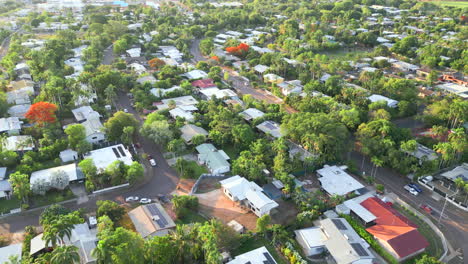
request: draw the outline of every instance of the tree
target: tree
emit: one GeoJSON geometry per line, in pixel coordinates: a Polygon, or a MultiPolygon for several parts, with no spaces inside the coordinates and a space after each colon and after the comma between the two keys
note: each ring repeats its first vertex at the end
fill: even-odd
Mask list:
{"type": "Polygon", "coordinates": [[[213,51],[214,47],[214,43],[212,38],[206,38],[202,40],[201,40],[199,45],[200,51],[201,51],[203,55],[207,56],[208,55],[213,51]]]}
{"type": "Polygon", "coordinates": [[[191,141],[192,145],[197,146],[204,143],[206,140],[206,136],[202,134],[198,134],[200,135],[194,135],[196,136],[192,137],[191,141]]]}
{"type": "Polygon", "coordinates": [[[177,245],[172,237],[168,236],[155,236],[145,241],[145,259],[150,263],[177,263],[177,249],[178,245],[177,245]]]}
{"type": "Polygon", "coordinates": [[[1,151],[0,154],[0,165],[2,166],[11,167],[16,165],[17,164],[19,155],[14,151],[1,151]]]}
{"type": "Polygon", "coordinates": [[[94,163],[94,161],[90,158],[89,158],[82,160],[78,165],[78,166],[84,174],[87,180],[88,181],[92,181],[90,182],[96,183],[98,182],[96,178],[97,174],[97,168],[94,163]]]}
{"type": "Polygon", "coordinates": [[[114,42],[113,49],[114,53],[119,54],[121,54],[125,52],[130,47],[129,44],[125,38],[122,38],[114,42]]]}
{"type": "Polygon", "coordinates": [[[27,203],[27,199],[31,192],[29,176],[25,174],[23,174],[18,171],[10,175],[9,181],[11,185],[14,195],[19,199],[23,201],[23,203],[27,203]]]}
{"type": "Polygon", "coordinates": [[[50,182],[50,186],[57,189],[62,190],[69,185],[69,176],[66,172],[62,170],[57,170],[59,171],[54,171],[51,175],[50,182]]]}
{"type": "Polygon", "coordinates": [[[128,127],[124,127],[123,132],[121,136],[121,139],[124,144],[129,145],[133,142],[133,137],[135,133],[135,127],[131,126],[126,126],[128,127]]]}
{"type": "Polygon", "coordinates": [[[72,149],[77,149],[77,147],[80,143],[86,139],[86,131],[85,127],[81,124],[74,124],[67,126],[64,133],[68,135],[68,139],[69,145],[72,149]]]}
{"type": "Polygon", "coordinates": [[[168,151],[173,152],[174,158],[186,149],[185,141],[181,138],[177,139],[174,139],[169,142],[168,141],[167,147],[168,151]]]}
{"type": "Polygon", "coordinates": [[[76,224],[82,223],[83,219],[79,215],[79,211],[75,211],[64,215],[58,215],[52,219],[47,223],[43,227],[44,231],[43,232],[43,240],[48,244],[53,246],[51,247],[56,247],[59,242],[63,243],[63,239],[66,235],[66,237],[70,238],[71,232],[76,224]]]}
{"type": "Polygon", "coordinates": [[[267,168],[263,161],[261,156],[255,155],[250,151],[242,151],[237,159],[233,162],[232,166],[232,170],[234,174],[242,175],[248,179],[252,181],[264,181],[264,177],[263,170],[267,168]]]}
{"type": "Polygon", "coordinates": [[[138,179],[142,178],[144,175],[144,167],[139,163],[135,161],[129,166],[128,166],[126,174],[126,180],[131,183],[133,183],[138,179]]]}
{"type": "Polygon", "coordinates": [[[162,60],[158,58],[154,58],[150,60],[149,59],[148,63],[151,68],[158,70],[165,65],[165,62],[162,60]]]}
{"type": "Polygon", "coordinates": [[[414,263],[419,264],[441,264],[444,263],[439,261],[434,257],[432,257],[425,254],[414,263]]]}
{"type": "Polygon", "coordinates": [[[124,128],[127,127],[134,127],[135,131],[138,127],[139,122],[138,122],[132,114],[123,112],[124,111],[118,111],[104,124],[106,135],[109,141],[115,141],[120,139],[122,134],[124,133],[124,128]]]}
{"type": "Polygon", "coordinates": [[[269,224],[270,226],[271,219],[270,215],[266,214],[258,218],[256,224],[256,231],[259,233],[265,234],[266,230],[267,231],[269,224]]]}
{"type": "Polygon", "coordinates": [[[145,255],[143,238],[138,234],[132,231],[119,227],[113,231],[109,231],[104,234],[98,234],[100,238],[96,248],[94,249],[93,254],[97,259],[98,263],[112,263],[117,264],[140,263],[145,263],[144,257],[145,255]]]}
{"type": "Polygon", "coordinates": [[[78,253],[78,249],[76,246],[72,245],[69,246],[65,245],[56,248],[53,250],[50,264],[59,264],[70,263],[70,264],[74,263],[78,263],[80,260],[80,256],[78,253]]]}
{"type": "Polygon", "coordinates": [[[36,123],[41,126],[47,123],[54,123],[56,120],[55,112],[57,111],[58,107],[54,104],[46,102],[39,102],[32,105],[31,106],[25,115],[25,117],[33,123],[36,123]]]}
{"type": "Polygon", "coordinates": [[[240,124],[232,127],[232,131],[233,141],[235,145],[244,148],[248,147],[255,139],[255,134],[251,127],[249,125],[245,124],[240,124]]]}
{"type": "Polygon", "coordinates": [[[198,199],[196,196],[186,195],[178,195],[173,197],[172,201],[176,215],[180,218],[182,218],[186,215],[188,210],[196,211],[198,209],[199,203],[198,199]]]}
{"type": "Polygon", "coordinates": [[[162,121],[155,121],[150,123],[146,121],[145,122],[142,127],[140,131],[141,134],[147,137],[152,140],[156,143],[160,145],[163,145],[173,139],[174,135],[170,127],[169,123],[165,120],[160,120],[162,121]]]}
{"type": "Polygon", "coordinates": [[[115,202],[107,200],[100,200],[95,203],[98,207],[97,212],[97,216],[98,218],[105,215],[109,217],[114,223],[116,223],[122,219],[126,212],[124,208],[115,202]]]}

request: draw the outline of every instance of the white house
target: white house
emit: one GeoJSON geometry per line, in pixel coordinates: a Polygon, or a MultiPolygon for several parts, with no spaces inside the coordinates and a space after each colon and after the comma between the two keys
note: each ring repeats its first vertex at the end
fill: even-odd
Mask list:
{"type": "Polygon", "coordinates": [[[11,136],[6,138],[3,143],[3,146],[5,150],[14,151],[29,151],[33,150],[35,146],[34,143],[33,138],[29,135],[20,135],[18,136],[11,136]]]}
{"type": "Polygon", "coordinates": [[[251,121],[257,118],[259,118],[265,115],[266,114],[255,108],[249,108],[239,113],[246,121],[251,121]]]}
{"type": "Polygon", "coordinates": [[[284,80],[284,78],[275,74],[271,73],[263,75],[264,81],[265,82],[270,83],[274,83],[278,84],[283,82],[284,80]]]}
{"type": "Polygon", "coordinates": [[[21,119],[23,119],[25,118],[25,114],[27,113],[31,106],[31,104],[21,104],[19,105],[15,105],[9,108],[7,112],[8,112],[9,115],[13,117],[17,117],[21,119]]]}
{"type": "Polygon", "coordinates": [[[18,117],[9,117],[7,118],[0,118],[0,133],[7,132],[9,136],[10,135],[18,135],[21,129],[21,125],[23,124],[22,120],[21,122],[18,117]]]}
{"type": "Polygon", "coordinates": [[[346,166],[339,167],[335,165],[332,166],[326,165],[321,169],[317,170],[318,179],[322,188],[330,195],[346,195],[352,192],[357,191],[365,187],[361,183],[345,172],[346,166]]]}
{"type": "Polygon", "coordinates": [[[280,125],[277,123],[273,121],[267,120],[256,126],[256,128],[268,135],[270,135],[276,138],[281,138],[279,137],[283,136],[280,130],[280,125]]]}
{"type": "Polygon", "coordinates": [[[202,79],[208,77],[208,74],[205,72],[201,70],[196,69],[191,71],[190,71],[184,74],[189,80],[196,79],[202,79]]]}
{"type": "Polygon", "coordinates": [[[222,150],[218,150],[211,144],[205,143],[196,147],[197,152],[199,153],[198,158],[199,163],[204,164],[209,168],[212,174],[222,174],[230,171],[230,165],[228,161],[230,159],[228,155],[222,150]]]}
{"type": "Polygon", "coordinates": [[[276,202],[267,197],[262,191],[264,190],[254,182],[249,181],[246,179],[237,175],[219,182],[223,189],[223,191],[232,201],[239,202],[245,205],[255,213],[259,217],[260,217],[266,214],[270,214],[271,210],[279,206],[276,202]]]}
{"type": "Polygon", "coordinates": [[[386,102],[388,107],[392,108],[396,108],[397,107],[399,102],[396,100],[394,100],[384,96],[376,94],[373,94],[367,98],[372,102],[384,101],[386,102]]]}
{"type": "Polygon", "coordinates": [[[208,136],[208,132],[204,129],[195,125],[191,124],[187,124],[185,125],[178,130],[180,130],[182,134],[181,136],[187,144],[191,144],[191,142],[192,138],[198,135],[202,135],[206,137],[208,136]]]}
{"type": "Polygon", "coordinates": [[[68,177],[68,181],[71,182],[76,182],[84,179],[84,176],[80,171],[79,172],[75,162],[70,164],[37,171],[31,173],[30,181],[32,189],[33,184],[43,181],[43,182],[52,183],[52,178],[51,178],[54,174],[64,172],[68,177]]]}
{"type": "Polygon", "coordinates": [[[85,158],[89,158],[93,160],[94,163],[98,170],[102,171],[106,169],[109,165],[118,160],[122,161],[125,165],[131,165],[133,161],[131,153],[121,144],[116,145],[91,151],[85,158]]]}
{"type": "Polygon", "coordinates": [[[200,92],[206,100],[210,100],[212,97],[213,96],[218,99],[222,99],[227,97],[231,98],[237,96],[237,94],[233,91],[229,89],[220,89],[216,87],[212,87],[214,88],[208,88],[200,90],[200,92]]]}
{"type": "Polygon", "coordinates": [[[97,236],[97,229],[89,229],[87,222],[82,224],[75,224],[71,232],[71,236],[69,238],[65,236],[64,241],[65,245],[72,245],[78,247],[78,252],[80,256],[80,264],[89,264],[96,263],[96,259],[92,253],[96,246],[98,241],[97,236]]]}
{"type": "Polygon", "coordinates": [[[187,106],[194,106],[198,104],[198,101],[192,96],[180,96],[182,97],[170,98],[161,100],[161,102],[156,104],[157,109],[159,110],[163,110],[169,108],[169,106],[170,102],[174,102],[174,103],[176,107],[187,106]]]}
{"type": "Polygon", "coordinates": [[[294,80],[290,81],[286,81],[278,84],[278,87],[281,88],[283,95],[287,96],[295,93],[297,94],[301,93],[303,89],[303,85],[302,85],[300,80],[294,80]]]}
{"type": "Polygon", "coordinates": [[[195,118],[191,111],[187,111],[182,109],[182,108],[177,107],[169,111],[170,116],[174,119],[177,119],[177,117],[183,118],[187,121],[192,122],[190,121],[194,121],[195,118]]]}
{"type": "Polygon", "coordinates": [[[248,264],[246,263],[255,264],[277,264],[277,263],[269,252],[267,248],[264,246],[261,247],[256,249],[242,254],[237,256],[232,260],[226,263],[229,264],[248,264]]]}
{"type": "Polygon", "coordinates": [[[63,163],[69,162],[72,161],[76,161],[78,158],[78,153],[75,151],[71,149],[67,149],[65,150],[60,152],[59,155],[60,158],[63,163]]]}
{"type": "Polygon", "coordinates": [[[89,118],[95,118],[95,117],[99,118],[100,116],[100,114],[92,109],[92,108],[93,107],[85,105],[87,106],[82,106],[78,108],[73,109],[72,112],[77,122],[81,123],[85,121],[89,118]]]}
{"type": "Polygon", "coordinates": [[[81,124],[85,127],[86,137],[86,141],[92,144],[100,143],[105,141],[105,134],[103,131],[104,127],[101,122],[98,116],[90,116],[86,121],[81,124]]]}
{"type": "Polygon", "coordinates": [[[130,57],[134,58],[136,57],[140,57],[141,55],[141,48],[131,48],[133,49],[126,50],[127,55],[130,57]]]}

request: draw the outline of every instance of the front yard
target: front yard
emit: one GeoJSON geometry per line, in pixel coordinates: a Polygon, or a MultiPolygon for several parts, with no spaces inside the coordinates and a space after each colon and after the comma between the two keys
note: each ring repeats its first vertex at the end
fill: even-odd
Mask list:
{"type": "Polygon", "coordinates": [[[43,206],[57,203],[75,198],[74,194],[72,192],[69,188],[64,189],[66,190],[60,191],[56,190],[52,190],[48,191],[45,195],[33,195],[30,199],[30,207],[39,207],[43,206]]]}
{"type": "Polygon", "coordinates": [[[20,208],[21,204],[21,201],[17,198],[14,196],[12,196],[11,199],[1,199],[0,202],[0,214],[4,214],[9,213],[12,209],[16,209],[20,208]]]}

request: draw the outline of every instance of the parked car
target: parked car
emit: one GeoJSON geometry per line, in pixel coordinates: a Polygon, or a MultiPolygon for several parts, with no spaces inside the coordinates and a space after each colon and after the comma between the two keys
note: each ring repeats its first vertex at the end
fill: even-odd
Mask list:
{"type": "Polygon", "coordinates": [[[131,202],[138,201],[139,199],[139,197],[135,196],[130,196],[126,198],[125,197],[125,202],[131,202]]]}
{"type": "Polygon", "coordinates": [[[154,159],[150,159],[149,162],[151,166],[155,167],[157,165],[155,160],[154,159]]]}
{"type": "Polygon", "coordinates": [[[413,195],[417,196],[419,193],[414,189],[410,186],[409,185],[405,185],[404,188],[406,190],[413,195]]]}
{"type": "Polygon", "coordinates": [[[420,181],[425,184],[426,184],[432,181],[433,179],[433,177],[431,176],[426,176],[422,178],[421,177],[420,181]]]}
{"type": "Polygon", "coordinates": [[[411,183],[407,185],[409,185],[409,186],[419,193],[423,192],[422,191],[422,188],[418,185],[414,183],[411,183]]]}
{"type": "Polygon", "coordinates": [[[122,110],[126,113],[128,113],[128,109],[126,108],[125,108],[122,110]]]}
{"type": "Polygon", "coordinates": [[[432,208],[424,204],[423,204],[419,207],[422,209],[427,212],[427,213],[432,214],[432,208]]]}
{"type": "Polygon", "coordinates": [[[140,203],[145,204],[151,203],[153,201],[151,199],[147,198],[141,198],[140,201],[140,203]]]}

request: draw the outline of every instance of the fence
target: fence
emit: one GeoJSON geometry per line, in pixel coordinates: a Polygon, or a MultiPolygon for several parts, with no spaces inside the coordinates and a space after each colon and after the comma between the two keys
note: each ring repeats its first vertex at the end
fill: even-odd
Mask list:
{"type": "Polygon", "coordinates": [[[92,191],[92,195],[100,194],[103,193],[117,189],[127,187],[129,186],[129,183],[125,183],[125,184],[120,185],[107,188],[98,190],[93,192],[92,191]]]}

